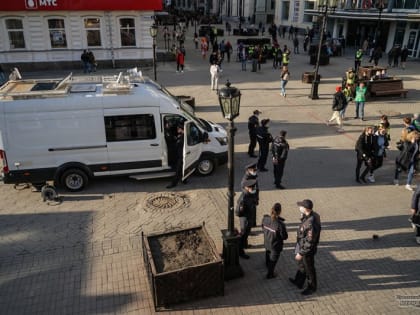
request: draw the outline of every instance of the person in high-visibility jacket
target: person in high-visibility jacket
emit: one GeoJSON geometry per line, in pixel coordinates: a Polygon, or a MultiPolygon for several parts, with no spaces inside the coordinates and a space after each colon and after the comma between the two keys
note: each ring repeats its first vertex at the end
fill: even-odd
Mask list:
{"type": "Polygon", "coordinates": [[[363,54],[363,50],[360,48],[356,51],[355,56],[355,70],[356,74],[358,72],[358,68],[360,67],[362,59],[363,54]]]}
{"type": "Polygon", "coordinates": [[[282,57],[282,62],[283,66],[286,66],[287,67],[289,63],[290,59],[289,58],[290,53],[291,53],[287,46],[288,45],[284,45],[284,47],[282,57]]]}

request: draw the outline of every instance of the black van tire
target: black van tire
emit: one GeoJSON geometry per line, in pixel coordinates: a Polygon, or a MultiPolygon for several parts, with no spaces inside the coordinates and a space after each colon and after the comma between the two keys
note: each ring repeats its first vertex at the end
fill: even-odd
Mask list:
{"type": "Polygon", "coordinates": [[[60,180],[62,186],[67,190],[73,192],[81,191],[83,188],[87,186],[89,180],[88,177],[85,172],[81,170],[76,168],[72,168],[67,170],[62,173],[60,180]]]}
{"type": "Polygon", "coordinates": [[[211,175],[214,171],[216,167],[216,161],[213,159],[208,157],[204,157],[198,162],[197,169],[196,169],[198,174],[201,176],[206,176],[211,175]]]}

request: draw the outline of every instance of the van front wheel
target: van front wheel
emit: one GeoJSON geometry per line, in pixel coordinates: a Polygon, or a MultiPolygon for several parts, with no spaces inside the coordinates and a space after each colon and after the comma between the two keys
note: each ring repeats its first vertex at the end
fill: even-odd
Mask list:
{"type": "Polygon", "coordinates": [[[202,176],[206,176],[212,174],[214,170],[216,165],[214,160],[209,158],[205,158],[201,160],[200,160],[198,165],[197,168],[198,173],[202,176]]]}
{"type": "Polygon", "coordinates": [[[61,177],[61,184],[68,190],[74,192],[82,190],[88,183],[88,177],[85,172],[79,169],[69,169],[64,172],[61,177]]]}

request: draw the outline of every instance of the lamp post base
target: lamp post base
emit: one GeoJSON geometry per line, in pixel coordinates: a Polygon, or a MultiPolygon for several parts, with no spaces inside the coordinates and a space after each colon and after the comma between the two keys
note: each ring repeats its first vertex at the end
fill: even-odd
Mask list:
{"type": "Polygon", "coordinates": [[[319,99],[318,92],[319,79],[318,81],[316,77],[315,76],[313,83],[312,81],[311,94],[310,93],[309,98],[314,99],[312,100],[316,99],[319,99]]]}
{"type": "Polygon", "coordinates": [[[228,230],[222,230],[223,246],[224,271],[224,277],[225,281],[235,279],[243,276],[244,273],[239,263],[239,245],[240,235],[230,235],[228,230]]]}

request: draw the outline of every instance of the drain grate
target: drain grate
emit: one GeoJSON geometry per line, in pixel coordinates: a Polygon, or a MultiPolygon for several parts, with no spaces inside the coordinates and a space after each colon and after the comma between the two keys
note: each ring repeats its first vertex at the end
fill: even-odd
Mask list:
{"type": "Polygon", "coordinates": [[[160,193],[156,194],[151,194],[146,197],[144,210],[160,211],[165,210],[165,211],[172,210],[189,207],[190,205],[190,201],[189,197],[183,194],[173,193],[160,193]]]}

